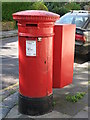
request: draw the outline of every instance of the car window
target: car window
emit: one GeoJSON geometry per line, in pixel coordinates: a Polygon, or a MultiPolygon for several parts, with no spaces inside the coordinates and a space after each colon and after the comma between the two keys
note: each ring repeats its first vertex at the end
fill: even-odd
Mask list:
{"type": "Polygon", "coordinates": [[[85,23],[88,18],[89,17],[77,16],[75,18],[75,23],[77,27],[82,27],[85,23]]]}
{"type": "Polygon", "coordinates": [[[56,21],[56,23],[65,24],[72,24],[73,18],[73,16],[69,15],[65,16],[63,16],[59,19],[61,20],[56,21]]]}
{"type": "Polygon", "coordinates": [[[70,15],[65,15],[61,17],[57,22],[56,20],[56,23],[63,24],[76,24],[76,27],[78,27],[82,28],[86,21],[87,21],[88,17],[89,16],[87,16],[73,15],[69,14],[70,15]]]}

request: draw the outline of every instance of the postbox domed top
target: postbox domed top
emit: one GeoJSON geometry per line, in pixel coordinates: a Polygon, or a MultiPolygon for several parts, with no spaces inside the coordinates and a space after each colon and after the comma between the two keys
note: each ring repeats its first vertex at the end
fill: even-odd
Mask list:
{"type": "Polygon", "coordinates": [[[32,20],[33,21],[37,21],[42,22],[40,21],[54,22],[58,19],[59,19],[60,15],[54,13],[41,10],[28,10],[24,11],[21,11],[13,14],[13,19],[16,20],[23,20],[27,21],[32,20]]]}

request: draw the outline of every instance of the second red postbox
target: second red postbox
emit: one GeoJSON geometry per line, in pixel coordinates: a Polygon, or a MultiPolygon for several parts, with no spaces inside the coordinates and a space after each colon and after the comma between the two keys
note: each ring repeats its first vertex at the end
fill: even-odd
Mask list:
{"type": "Polygon", "coordinates": [[[50,12],[35,10],[27,10],[29,11],[24,11],[18,12],[13,14],[13,19],[17,20],[18,22],[18,30],[19,50],[19,111],[24,114],[36,115],[43,114],[51,110],[52,110],[52,90],[53,70],[53,37],[54,33],[53,26],[54,28],[54,23],[58,18],[59,20],[59,15],[50,12]]]}
{"type": "Polygon", "coordinates": [[[72,83],[73,77],[73,71],[74,57],[75,41],[75,27],[77,26],[70,24],[55,24],[54,29],[55,34],[54,37],[54,57],[53,61],[54,59],[53,66],[53,88],[63,88],[63,87],[68,85],[72,83]]]}

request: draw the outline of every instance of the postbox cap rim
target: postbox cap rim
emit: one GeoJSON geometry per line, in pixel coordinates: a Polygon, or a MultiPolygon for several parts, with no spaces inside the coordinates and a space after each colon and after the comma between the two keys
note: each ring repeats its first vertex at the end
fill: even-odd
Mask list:
{"type": "Polygon", "coordinates": [[[23,20],[21,19],[26,20],[35,19],[33,20],[37,19],[35,20],[46,21],[57,21],[55,20],[59,19],[60,15],[59,15],[55,13],[49,12],[42,10],[24,10],[26,11],[22,11],[14,13],[13,14],[13,19],[18,20],[23,20]]]}

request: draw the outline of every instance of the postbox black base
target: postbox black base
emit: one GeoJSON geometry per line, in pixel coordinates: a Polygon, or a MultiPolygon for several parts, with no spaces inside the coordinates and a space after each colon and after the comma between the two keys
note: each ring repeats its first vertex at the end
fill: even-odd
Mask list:
{"type": "Polygon", "coordinates": [[[31,98],[23,96],[20,94],[19,95],[19,105],[18,109],[19,107],[19,112],[23,114],[35,116],[33,115],[41,115],[52,111],[53,107],[52,103],[53,105],[53,95],[48,96],[41,98],[31,98]]]}

